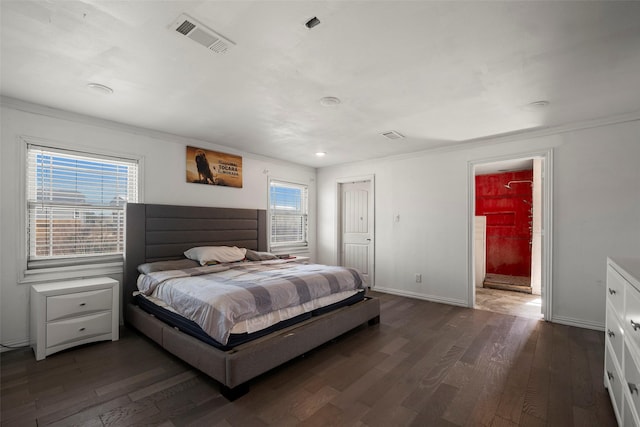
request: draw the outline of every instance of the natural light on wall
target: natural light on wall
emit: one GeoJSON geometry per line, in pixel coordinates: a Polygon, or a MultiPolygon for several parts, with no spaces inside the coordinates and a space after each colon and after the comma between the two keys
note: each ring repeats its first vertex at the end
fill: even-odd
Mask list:
{"type": "Polygon", "coordinates": [[[27,150],[27,225],[28,269],[53,267],[111,260],[120,257],[124,250],[124,207],[126,202],[136,202],[138,198],[138,166],[137,161],[62,150],[29,144],[27,150]]]}

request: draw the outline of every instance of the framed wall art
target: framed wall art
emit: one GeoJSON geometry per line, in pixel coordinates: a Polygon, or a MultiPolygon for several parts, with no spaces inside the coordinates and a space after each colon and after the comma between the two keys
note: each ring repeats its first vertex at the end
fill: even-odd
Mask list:
{"type": "Polygon", "coordinates": [[[242,175],[242,158],[243,157],[195,147],[186,146],[186,181],[190,183],[204,184],[242,188],[243,184],[242,175]]]}

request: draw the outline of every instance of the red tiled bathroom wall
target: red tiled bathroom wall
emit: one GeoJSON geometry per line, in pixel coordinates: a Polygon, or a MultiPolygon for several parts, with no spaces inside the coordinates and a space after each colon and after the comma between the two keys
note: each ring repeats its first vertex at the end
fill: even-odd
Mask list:
{"type": "Polygon", "coordinates": [[[479,175],[475,177],[476,203],[476,215],[487,216],[487,252],[486,256],[487,268],[487,273],[521,276],[531,276],[531,248],[530,244],[531,234],[530,227],[532,203],[532,186],[528,183],[513,183],[510,190],[504,187],[510,181],[528,180],[533,181],[533,170],[510,172],[497,174],[479,175]]]}

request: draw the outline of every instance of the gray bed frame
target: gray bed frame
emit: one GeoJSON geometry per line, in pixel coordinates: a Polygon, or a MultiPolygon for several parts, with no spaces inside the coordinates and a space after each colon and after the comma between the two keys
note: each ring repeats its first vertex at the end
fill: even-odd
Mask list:
{"type": "Polygon", "coordinates": [[[379,323],[380,309],[379,299],[368,297],[363,301],[310,319],[225,351],[215,348],[170,326],[144,311],[134,304],[132,293],[136,290],[137,266],[147,262],[184,258],[183,252],[192,247],[222,245],[243,247],[260,251],[267,250],[266,211],[260,210],[129,203],[126,207],[126,245],[124,262],[123,309],[125,322],[132,326],[171,353],[208,375],[222,384],[221,393],[231,401],[248,392],[248,381],[259,375],[309,351],[367,322],[371,325],[379,323]]]}

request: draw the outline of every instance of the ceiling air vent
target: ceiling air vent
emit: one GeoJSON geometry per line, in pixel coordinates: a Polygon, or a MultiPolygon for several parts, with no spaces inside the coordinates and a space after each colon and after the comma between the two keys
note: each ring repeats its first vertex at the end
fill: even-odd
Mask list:
{"type": "Polygon", "coordinates": [[[395,131],[391,130],[393,131],[389,131],[381,133],[381,135],[388,139],[395,140],[404,138],[404,135],[400,134],[399,132],[395,131]]]}
{"type": "Polygon", "coordinates": [[[231,47],[236,44],[225,38],[198,21],[185,14],[181,14],[171,25],[171,29],[187,37],[210,50],[216,53],[224,53],[231,47]]]}

